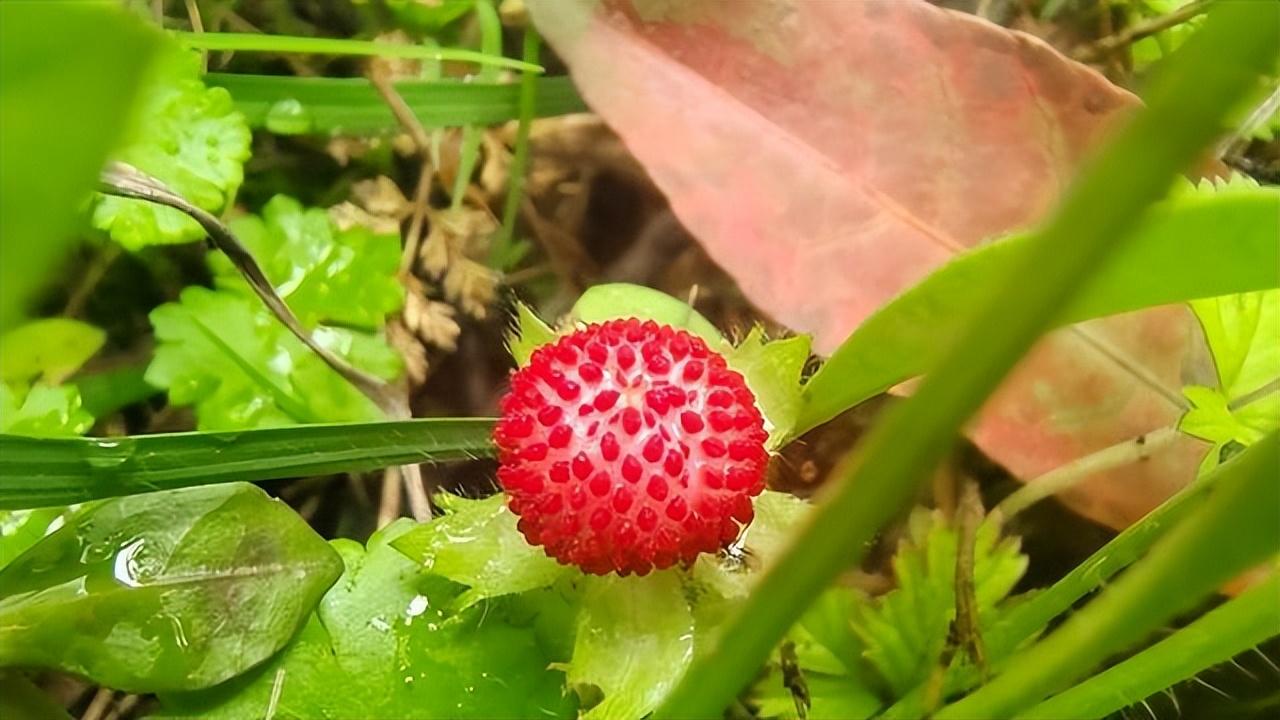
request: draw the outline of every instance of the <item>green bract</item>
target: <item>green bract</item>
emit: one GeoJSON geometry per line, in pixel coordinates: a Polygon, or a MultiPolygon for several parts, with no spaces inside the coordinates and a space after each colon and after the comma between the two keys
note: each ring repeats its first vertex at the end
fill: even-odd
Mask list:
{"type": "MultiPolygon", "coordinates": [[[[195,205],[211,212],[221,211],[233,197],[243,178],[243,164],[250,154],[250,132],[242,115],[236,110],[226,89],[205,87],[201,81],[199,55],[170,46],[153,66],[142,90],[129,143],[117,151],[114,158],[130,164],[155,177],[195,205]]],[[[204,237],[204,232],[196,222],[177,210],[137,200],[101,196],[93,211],[93,223],[131,251],[150,245],[193,241],[204,237]]]]}

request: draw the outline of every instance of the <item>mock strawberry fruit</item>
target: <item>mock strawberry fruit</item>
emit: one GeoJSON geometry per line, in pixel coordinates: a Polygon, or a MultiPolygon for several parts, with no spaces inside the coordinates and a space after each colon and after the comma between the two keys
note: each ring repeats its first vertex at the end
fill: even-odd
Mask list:
{"type": "Polygon", "coordinates": [[[763,419],[743,378],[697,336],[667,326],[627,318],[589,326],[536,349],[527,366],[514,373],[493,438],[500,452],[499,481],[509,495],[509,506],[520,518],[518,527],[530,543],[543,546],[550,556],[594,574],[639,574],[693,561],[700,552],[714,552],[732,542],[753,516],[752,497],[762,492],[767,458],[763,419]]]}

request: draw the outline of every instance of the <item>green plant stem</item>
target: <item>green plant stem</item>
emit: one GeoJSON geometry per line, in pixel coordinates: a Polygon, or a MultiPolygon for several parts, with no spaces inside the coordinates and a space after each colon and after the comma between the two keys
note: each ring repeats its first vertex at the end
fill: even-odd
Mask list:
{"type": "MultiPolygon", "coordinates": [[[[327,78],[211,73],[205,76],[206,84],[226,88],[251,126],[260,127],[266,124],[271,110],[280,102],[295,101],[301,104],[309,132],[340,132],[346,134],[382,134],[396,131],[400,126],[391,111],[368,80],[360,78],[327,78]]],[[[427,80],[397,82],[394,86],[419,121],[428,128],[474,124],[485,125],[509,121],[520,116],[521,86],[509,83],[493,84],[427,80]]],[[[536,118],[584,111],[586,107],[568,77],[533,77],[537,100],[533,113],[536,118]]]]}
{"type": "Polygon", "coordinates": [[[1280,634],[1280,575],[1273,573],[1269,579],[1211,611],[1157,644],[1030,709],[1017,717],[1030,720],[1103,718],[1213,666],[1227,661],[1236,655],[1280,634]]]}
{"type": "MultiPolygon", "coordinates": [[[[464,126],[458,166],[451,199],[451,208],[456,209],[461,207],[468,186],[478,158],[482,131],[480,127],[473,125],[464,126]]],[[[490,55],[500,55],[502,48],[501,20],[491,0],[474,0],[475,12],[481,35],[481,51],[490,55]]],[[[478,80],[482,82],[491,83],[496,81],[498,68],[494,66],[485,66],[480,69],[478,80]]]]}
{"type": "Polygon", "coordinates": [[[1154,545],[1147,557],[1132,566],[1125,575],[1043,641],[1009,659],[1005,671],[988,684],[937,713],[937,720],[1013,716],[1071,683],[1111,655],[1132,646],[1164,622],[1195,605],[1240,572],[1280,551],[1280,523],[1276,523],[1276,508],[1280,508],[1280,483],[1275,482],[1275,469],[1280,466],[1280,434],[1272,433],[1226,464],[1217,491],[1196,508],[1196,512],[1154,545]]]}
{"type": "Polygon", "coordinates": [[[188,47],[203,50],[365,56],[443,61],[460,61],[537,73],[543,72],[543,68],[536,64],[469,50],[332,38],[287,36],[249,33],[198,33],[173,31],[173,35],[188,47]]]}
{"type": "Polygon", "coordinates": [[[199,485],[239,481],[256,481],[343,472],[358,472],[406,464],[483,457],[492,453],[489,437],[493,420],[480,418],[458,419],[431,418],[401,421],[312,425],[241,431],[180,433],[113,438],[36,438],[0,434],[0,510],[60,505],[102,498],[199,485]]]}
{"type": "MultiPolygon", "coordinates": [[[[523,196],[524,181],[528,162],[530,130],[538,100],[538,86],[533,75],[526,74],[521,78],[519,102],[519,121],[512,160],[509,172],[508,191],[504,205],[502,225],[493,242],[489,256],[506,264],[514,239],[515,226],[523,196]]],[[[522,54],[523,58],[537,60],[542,40],[536,29],[530,24],[525,30],[522,54]]]]}
{"type": "Polygon", "coordinates": [[[658,718],[717,717],[757,672],[777,643],[808,605],[843,569],[857,562],[877,531],[913,497],[917,487],[949,449],[961,424],[976,410],[1087,277],[1136,223],[1142,210],[1167,191],[1174,177],[1189,165],[1216,134],[1227,112],[1249,92],[1272,59],[1274,22],[1280,5],[1244,3],[1222,5],[1211,12],[1201,32],[1191,38],[1153,85],[1148,104],[1084,171],[1049,224],[1029,243],[1012,273],[1002,279],[953,349],[924,381],[918,393],[872,430],[864,441],[838,464],[808,526],[802,527],[774,568],[764,575],[739,612],[729,619],[715,646],[693,666],[657,713],[658,718]]]}

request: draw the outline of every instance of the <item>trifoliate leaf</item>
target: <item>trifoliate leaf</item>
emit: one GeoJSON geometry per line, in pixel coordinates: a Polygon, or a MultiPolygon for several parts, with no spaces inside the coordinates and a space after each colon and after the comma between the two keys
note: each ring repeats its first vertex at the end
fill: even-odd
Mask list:
{"type": "Polygon", "coordinates": [[[440,495],[438,501],[449,513],[396,538],[393,546],[411,559],[422,564],[427,571],[469,587],[458,599],[463,608],[482,599],[547,587],[570,571],[546,555],[542,548],[530,545],[516,527],[516,518],[507,507],[505,494],[498,494],[483,500],[473,500],[451,495],[440,495]]]}
{"type": "Polygon", "coordinates": [[[1202,326],[1213,357],[1221,390],[1228,400],[1235,400],[1255,391],[1280,377],[1280,295],[1279,289],[1191,301],[1191,306],[1202,326]]]}
{"type": "Polygon", "coordinates": [[[766,429],[769,433],[769,448],[776,448],[794,429],[801,407],[801,374],[809,357],[811,342],[809,336],[798,336],[766,342],[762,328],[756,325],[739,345],[726,353],[726,359],[729,365],[743,375],[765,419],[766,429]]]}
{"type": "Polygon", "coordinates": [[[583,719],[642,718],[657,707],[681,678],[693,657],[694,621],[677,572],[661,571],[643,577],[589,576],[584,578],[579,621],[572,660],[567,667],[567,682],[585,699],[601,698],[599,702],[587,708],[583,719]]]}
{"type": "Polygon", "coordinates": [[[508,348],[518,367],[522,367],[527,364],[534,350],[539,346],[552,341],[556,336],[555,332],[528,307],[524,303],[517,301],[515,305],[516,313],[513,326],[507,337],[508,348]]]}
{"type": "Polygon", "coordinates": [[[51,386],[38,383],[28,388],[20,384],[0,383],[0,432],[20,435],[39,436],[57,436],[80,435],[88,431],[93,425],[94,418],[81,408],[81,399],[78,389],[71,385],[51,386]]]}
{"type": "MultiPolygon", "coordinates": [[[[242,429],[314,422],[332,422],[381,419],[382,414],[374,404],[302,344],[256,299],[229,292],[190,287],[183,291],[179,302],[163,305],[150,314],[159,344],[145,378],[151,385],[168,389],[171,404],[195,406],[200,429],[242,429]]],[[[382,378],[392,379],[400,372],[401,360],[380,336],[335,328],[321,327],[312,332],[317,342],[357,367],[382,378]]]]}
{"type": "Polygon", "coordinates": [[[103,346],[106,336],[102,330],[86,323],[66,318],[48,318],[30,322],[11,330],[0,337],[0,380],[12,383],[27,383],[38,377],[48,384],[58,384],[77,370],[103,346]]]}
{"type": "MultiPolygon", "coordinates": [[[[340,231],[323,209],[306,209],[293,198],[280,195],[273,198],[264,206],[261,216],[248,215],[233,220],[229,227],[251,253],[275,288],[304,326],[310,327],[322,323],[373,329],[384,325],[386,316],[399,310],[404,302],[404,289],[396,277],[400,260],[400,239],[396,234],[376,234],[364,226],[357,225],[340,231]]],[[[219,286],[251,294],[251,290],[227,258],[220,253],[209,256],[219,286]]]]}
{"type": "Polygon", "coordinates": [[[1232,443],[1249,446],[1271,431],[1280,428],[1280,392],[1271,392],[1233,410],[1220,391],[1202,386],[1188,386],[1183,388],[1183,393],[1194,407],[1182,416],[1178,426],[1181,431],[1213,443],[1213,447],[1205,457],[1200,469],[1202,473],[1214,468],[1223,460],[1222,453],[1224,447],[1232,443]]]}
{"type": "Polygon", "coordinates": [[[688,304],[657,290],[642,286],[625,283],[612,283],[594,286],[585,291],[572,308],[570,315],[572,320],[590,324],[620,318],[640,318],[683,329],[702,338],[713,350],[722,351],[727,344],[717,328],[708,320],[688,304]]]}
{"type": "Polygon", "coordinates": [[[197,717],[212,720],[256,720],[268,716],[269,706],[278,720],[312,718],[569,718],[574,714],[571,699],[564,696],[561,676],[547,666],[557,659],[541,650],[524,598],[497,600],[456,613],[447,611],[463,588],[438,577],[420,575],[420,566],[390,547],[390,543],[415,525],[402,519],[372,536],[367,549],[349,540],[332,541],[346,565],[342,576],[323,598],[319,610],[285,652],[235,681],[199,692],[162,696],[166,717],[197,717]]]}
{"type": "MultiPolygon", "coordinates": [[[[250,132],[243,116],[235,109],[229,93],[223,88],[206,88],[200,80],[199,54],[172,48],[153,65],[138,102],[131,140],[116,153],[116,157],[155,177],[196,206],[214,213],[224,208],[243,180],[243,164],[250,154],[250,132]]],[[[93,213],[94,224],[131,251],[155,244],[188,242],[205,237],[200,225],[179,211],[147,202],[116,197],[100,197],[93,213]]]]}
{"type": "MultiPolygon", "coordinates": [[[[896,695],[900,696],[925,681],[938,663],[946,643],[951,623],[955,616],[955,574],[957,534],[940,513],[920,510],[911,516],[907,538],[901,543],[893,561],[898,587],[878,598],[860,606],[854,617],[854,628],[866,645],[865,655],[896,695]]],[[[996,606],[1012,589],[1027,567],[1027,558],[1020,553],[1018,539],[1000,538],[994,523],[983,523],[976,535],[974,584],[980,625],[987,628],[995,615],[996,606]]]]}

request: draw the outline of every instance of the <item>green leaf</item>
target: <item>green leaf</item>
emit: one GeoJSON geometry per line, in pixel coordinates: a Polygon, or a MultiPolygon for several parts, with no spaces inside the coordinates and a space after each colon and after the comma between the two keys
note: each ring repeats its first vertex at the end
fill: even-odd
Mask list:
{"type": "Polygon", "coordinates": [[[27,323],[5,333],[0,339],[0,381],[28,383],[38,377],[50,384],[56,385],[77,370],[102,347],[107,337],[103,331],[89,324],[66,318],[48,318],[27,323]]]}
{"type": "MultiPolygon", "coordinates": [[[[939,663],[956,610],[955,581],[957,534],[939,511],[917,510],[910,518],[907,537],[902,541],[892,561],[898,587],[860,607],[854,616],[854,628],[866,645],[865,656],[875,667],[897,697],[924,681],[939,663]]],[[[980,626],[989,626],[994,620],[997,603],[1006,597],[1026,570],[1028,560],[1020,552],[1017,538],[999,538],[994,525],[987,523],[980,526],[975,543],[974,585],[980,626]]]]}
{"type": "Polygon", "coordinates": [[[556,336],[555,332],[522,302],[516,301],[514,324],[507,337],[507,344],[510,352],[518,367],[522,367],[527,364],[533,352],[538,346],[553,341],[556,336]]]}
{"type": "Polygon", "coordinates": [[[97,683],[131,692],[200,688],[231,678],[269,657],[287,642],[342,570],[336,555],[293,511],[252,485],[236,484],[149,494],[101,502],[84,509],[0,571],[0,664],[57,669],[82,675],[97,683]]]}
{"type": "MultiPolygon", "coordinates": [[[[182,292],[180,302],[163,305],[150,313],[159,343],[145,379],[153,385],[168,389],[170,400],[174,405],[194,405],[201,429],[240,429],[312,422],[331,422],[380,419],[381,413],[376,406],[294,337],[257,299],[191,286],[182,292]]],[[[321,327],[312,332],[318,342],[359,368],[389,380],[399,374],[401,359],[382,337],[344,329],[321,327]]]]}
{"type": "Polygon", "coordinates": [[[1213,443],[1213,447],[1206,456],[1202,468],[1202,472],[1217,466],[1222,459],[1223,448],[1231,443],[1247,446],[1261,439],[1266,433],[1280,428],[1280,391],[1273,391],[1236,409],[1231,408],[1227,398],[1215,389],[1198,386],[1187,386],[1182,391],[1194,407],[1179,420],[1178,428],[1182,431],[1213,443]]]}
{"type": "Polygon", "coordinates": [[[41,540],[55,521],[64,523],[69,509],[63,508],[40,508],[35,509],[8,511],[0,511],[0,569],[4,568],[17,557],[41,540]]]}
{"type": "MultiPolygon", "coordinates": [[[[1270,290],[1191,301],[1191,306],[1200,322],[1213,357],[1221,389],[1228,400],[1241,398],[1280,378],[1280,296],[1280,290],[1270,290]]],[[[1248,262],[1238,258],[1236,262],[1248,262]]]]}
{"type": "MultiPolygon", "coordinates": [[[[254,128],[269,125],[274,115],[288,114],[294,126],[306,132],[365,135],[397,133],[401,127],[386,103],[365,78],[332,78],[210,73],[204,77],[211,86],[223,88],[230,92],[236,107],[254,128]]],[[[396,82],[395,87],[419,121],[428,128],[496,124],[519,118],[520,85],[514,84],[469,83],[453,80],[396,82]]],[[[536,92],[535,114],[538,118],[585,111],[586,107],[567,76],[535,78],[536,92]]]]}
{"type": "Polygon", "coordinates": [[[682,590],[679,575],[663,570],[643,577],[585,576],[578,628],[572,659],[567,668],[567,682],[584,696],[603,696],[602,701],[586,710],[583,718],[642,718],[659,705],[678,681],[692,658],[694,631],[693,617],[682,590]]]}
{"type": "Polygon", "coordinates": [[[402,421],[297,426],[241,431],[178,433],[106,438],[31,438],[0,434],[0,509],[30,508],[204,484],[264,480],[372,470],[396,465],[482,457],[493,453],[489,438],[494,421],[481,418],[433,418],[402,421]]]}
{"type": "Polygon", "coordinates": [[[446,578],[470,588],[457,599],[462,608],[484,599],[547,587],[570,571],[546,555],[542,548],[530,545],[516,527],[516,518],[506,506],[506,495],[498,494],[482,500],[472,500],[442,493],[436,502],[446,509],[447,514],[398,537],[392,544],[398,551],[425,567],[426,572],[446,578]]]}
{"type": "MultiPolygon", "coordinates": [[[[1057,326],[1152,306],[1280,286],[1280,199],[1280,189],[1238,184],[1216,189],[1211,185],[1186,189],[1152,208],[1125,242],[1117,247],[1112,258],[1083,282],[1077,294],[1056,315],[1053,324],[1057,326]]],[[[968,312],[985,298],[982,291],[1014,267],[1034,238],[1021,235],[987,245],[957,257],[871,316],[847,339],[805,385],[803,410],[794,435],[801,433],[933,366],[961,331],[968,312]]]]}
{"type": "MultiPolygon", "coordinates": [[[[279,294],[303,325],[309,327],[323,323],[372,329],[383,327],[386,316],[400,309],[404,301],[404,289],[397,279],[400,256],[400,238],[394,234],[377,235],[360,224],[340,231],[323,209],[305,209],[293,198],[278,194],[264,206],[261,217],[250,215],[234,219],[229,226],[257,261],[279,294]]],[[[208,256],[219,286],[242,292],[247,297],[252,297],[252,290],[225,255],[216,253],[208,256]]]]}
{"type": "Polygon", "coordinates": [[[43,436],[81,435],[92,427],[94,418],[82,409],[79,391],[73,386],[67,385],[53,387],[39,383],[29,388],[0,382],[0,432],[16,435],[43,436]]]}
{"type": "Polygon", "coordinates": [[[546,666],[552,661],[539,646],[527,612],[521,613],[520,599],[495,601],[454,614],[447,611],[462,589],[438,577],[422,576],[419,567],[389,545],[415,524],[401,519],[373,536],[366,549],[349,540],[333,541],[345,564],[345,573],[323,599],[318,611],[287,650],[262,667],[228,684],[197,693],[171,694],[161,698],[169,717],[197,717],[212,720],[259,720],[274,706],[277,720],[321,718],[427,718],[572,717],[572,709],[562,694],[560,676],[546,666]]]}
{"type": "Polygon", "coordinates": [[[0,672],[0,717],[17,718],[24,720],[70,720],[71,717],[63,706],[54,701],[50,695],[43,691],[19,672],[0,672]]]}
{"type": "Polygon", "coordinates": [[[39,439],[0,435],[0,508],[32,507],[199,484],[294,477],[347,471],[356,472],[418,461],[435,461],[478,457],[489,453],[492,421],[484,419],[419,419],[407,421],[339,424],[276,428],[248,431],[180,433],[114,438],[79,438],[39,439]]]}
{"type": "Polygon", "coordinates": [[[776,448],[792,433],[801,410],[801,375],[810,355],[811,339],[807,336],[798,336],[771,341],[765,341],[763,329],[756,325],[739,345],[726,353],[726,360],[731,367],[742,374],[753,393],[764,417],[769,437],[769,447],[776,448]]]}
{"type": "Polygon", "coordinates": [[[717,328],[708,320],[689,305],[660,291],[642,286],[625,283],[611,283],[591,287],[584,292],[570,311],[571,320],[591,324],[619,318],[642,318],[685,330],[700,337],[714,350],[721,351],[728,345],[717,328]]]}
{"type": "Polygon", "coordinates": [[[1034,707],[1019,716],[1028,720],[1103,718],[1140,702],[1145,698],[1216,665],[1230,661],[1234,657],[1280,634],[1280,576],[1273,572],[1270,578],[1222,604],[1156,644],[1034,707]]]}
{"type": "Polygon", "coordinates": [[[17,324],[76,236],[80,218],[77,208],[90,194],[108,152],[123,130],[139,81],[161,35],[128,12],[109,3],[0,2],[0,160],[0,298],[0,332],[17,324]]]}
{"type": "MultiPolygon", "coordinates": [[[[242,115],[234,109],[230,95],[222,88],[206,88],[200,80],[200,55],[169,45],[146,79],[129,142],[113,156],[153,176],[198,207],[215,213],[225,207],[243,180],[243,164],[250,154],[250,132],[242,115]]],[[[110,233],[113,239],[132,251],[153,244],[189,242],[203,238],[205,233],[195,221],[178,210],[134,199],[106,196],[99,198],[92,217],[95,226],[110,233]]]]}

